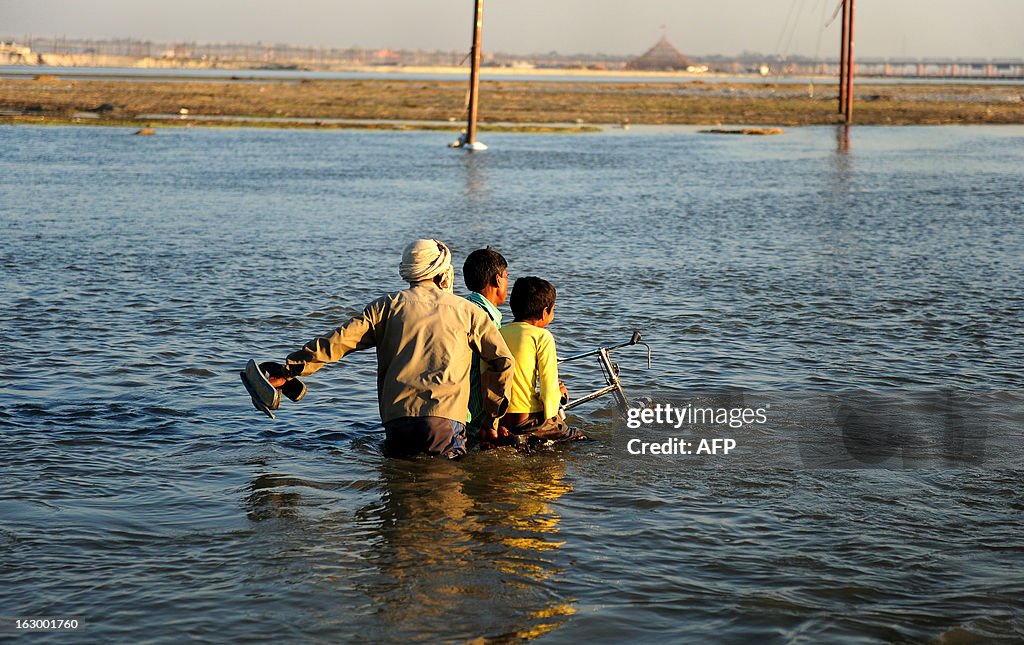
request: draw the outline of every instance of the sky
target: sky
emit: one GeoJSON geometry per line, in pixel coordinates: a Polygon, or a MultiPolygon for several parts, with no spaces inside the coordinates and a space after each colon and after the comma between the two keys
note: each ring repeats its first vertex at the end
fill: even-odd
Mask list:
{"type": "MultiPolygon", "coordinates": [[[[59,36],[90,38],[129,37],[162,42],[257,42],[338,47],[411,48],[463,51],[470,47],[473,0],[0,0],[0,37],[59,36]]],[[[484,50],[526,54],[546,52],[639,55],[665,34],[678,49],[691,56],[756,52],[764,54],[834,57],[838,51],[839,19],[830,22],[839,0],[484,0],[484,50]]],[[[856,0],[855,47],[858,57],[1024,58],[1024,0],[856,0]]]]}

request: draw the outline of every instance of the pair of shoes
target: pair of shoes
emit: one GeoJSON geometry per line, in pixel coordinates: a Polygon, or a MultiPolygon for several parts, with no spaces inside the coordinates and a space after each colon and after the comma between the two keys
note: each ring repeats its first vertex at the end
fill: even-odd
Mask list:
{"type": "Polygon", "coordinates": [[[239,373],[243,383],[251,397],[254,407],[263,412],[272,419],[276,418],[272,412],[280,407],[282,393],[291,400],[297,402],[303,398],[307,391],[307,385],[297,378],[289,378],[280,389],[275,388],[268,380],[269,375],[284,372],[284,367],[275,363],[263,363],[258,365],[254,360],[250,359],[247,363],[245,369],[239,373]]]}
{"type": "Polygon", "coordinates": [[[301,400],[305,395],[307,391],[307,386],[297,378],[289,378],[281,388],[281,393],[292,401],[297,402],[301,400]]]}
{"type": "Polygon", "coordinates": [[[267,379],[276,377],[285,379],[285,384],[278,388],[285,396],[294,402],[300,401],[305,395],[307,391],[306,385],[301,381],[293,376],[291,368],[276,362],[264,362],[259,364],[259,370],[267,379]]]}
{"type": "Polygon", "coordinates": [[[240,377],[246,389],[249,393],[255,408],[263,412],[272,419],[276,418],[272,411],[279,409],[281,398],[281,392],[272,386],[264,373],[252,358],[247,363],[244,370],[240,372],[240,377]]]}

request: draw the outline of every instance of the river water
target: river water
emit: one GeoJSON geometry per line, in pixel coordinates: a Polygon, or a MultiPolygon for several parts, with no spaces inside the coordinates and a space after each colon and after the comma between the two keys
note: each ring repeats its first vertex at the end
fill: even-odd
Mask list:
{"type": "MultiPolygon", "coordinates": [[[[139,138],[118,127],[0,127],[0,246],[4,404],[0,409],[0,616],[9,636],[14,617],[78,618],[77,642],[380,642],[485,640],[735,642],[1018,642],[1024,638],[1024,347],[1023,127],[800,128],[775,137],[714,136],[686,127],[640,128],[574,136],[487,134],[488,152],[471,154],[444,148],[450,136],[439,133],[178,128],[139,138]],[[536,452],[477,452],[458,462],[384,459],[376,414],[373,354],[356,354],[308,379],[310,394],[271,421],[253,410],[236,374],[247,358],[277,359],[400,284],[396,268],[403,245],[425,235],[448,241],[459,264],[469,251],[491,243],[509,258],[511,276],[541,275],[560,289],[553,330],[562,356],[625,339],[638,328],[653,350],[650,370],[640,346],[615,352],[627,390],[655,409],[751,409],[764,416],[735,424],[623,418],[607,398],[578,407],[571,419],[595,440],[536,452]],[[716,454],[630,454],[674,439],[714,448],[716,454]]],[[[565,363],[562,374],[574,394],[602,385],[596,363],[565,363]]]]}

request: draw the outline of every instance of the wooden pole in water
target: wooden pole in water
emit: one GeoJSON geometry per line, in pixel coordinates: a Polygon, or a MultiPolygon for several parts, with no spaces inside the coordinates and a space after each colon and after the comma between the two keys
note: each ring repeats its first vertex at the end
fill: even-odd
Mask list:
{"type": "Polygon", "coordinates": [[[846,66],[846,53],[847,49],[846,44],[848,32],[847,11],[846,12],[847,0],[842,0],[841,36],[840,47],[839,77],[838,100],[837,110],[839,114],[845,114],[846,66]]]}
{"type": "Polygon", "coordinates": [[[475,0],[473,39],[471,58],[470,91],[468,113],[467,133],[464,145],[471,145],[475,143],[476,137],[479,91],[479,74],[481,53],[482,31],[483,0],[475,0]]]}
{"type": "Polygon", "coordinates": [[[845,81],[846,81],[845,100],[846,100],[845,113],[845,123],[848,125],[852,123],[853,107],[853,87],[854,65],[854,0],[846,0],[849,6],[848,31],[846,59],[847,69],[845,81]]]}

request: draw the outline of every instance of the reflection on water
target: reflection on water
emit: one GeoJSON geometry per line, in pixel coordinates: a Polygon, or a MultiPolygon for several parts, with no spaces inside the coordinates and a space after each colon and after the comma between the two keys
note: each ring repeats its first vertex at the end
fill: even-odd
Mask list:
{"type": "Polygon", "coordinates": [[[548,504],[570,490],[563,480],[564,470],[557,462],[527,463],[510,455],[503,463],[455,464],[439,464],[422,460],[409,463],[388,461],[382,469],[383,496],[379,505],[361,509],[360,516],[376,520],[382,539],[374,559],[384,576],[378,588],[369,590],[392,634],[438,633],[457,639],[476,637],[538,636],[558,625],[547,618],[566,613],[566,602],[554,595],[559,570],[553,553],[561,544],[557,535],[559,517],[548,504]],[[464,617],[453,624],[452,616],[464,617]],[[479,615],[474,621],[464,618],[479,615]]]}
{"type": "Polygon", "coordinates": [[[250,485],[250,492],[245,504],[247,515],[251,521],[256,522],[270,519],[289,518],[297,518],[303,503],[302,494],[292,487],[310,486],[311,482],[298,478],[275,474],[259,475],[250,485]]]}
{"type": "Polygon", "coordinates": [[[487,171],[488,157],[483,154],[477,154],[471,151],[464,151],[461,161],[464,167],[465,177],[465,191],[467,198],[482,197],[484,192],[487,188],[487,171]]]}
{"type": "Polygon", "coordinates": [[[276,549],[298,550],[311,532],[333,535],[335,554],[354,553],[364,569],[356,588],[372,604],[373,628],[383,640],[417,639],[421,634],[434,634],[458,641],[476,638],[529,640],[549,633],[575,613],[575,601],[558,592],[566,562],[557,552],[564,542],[559,535],[560,516],[554,503],[573,489],[566,479],[564,462],[553,452],[524,456],[508,450],[454,462],[427,459],[405,460],[384,459],[379,466],[379,483],[369,486],[374,498],[354,511],[352,518],[358,543],[350,543],[329,526],[307,517],[316,507],[317,492],[346,486],[341,483],[324,483],[282,474],[261,474],[251,482],[245,507],[252,522],[284,521],[304,527],[287,533],[299,539],[293,545],[277,543],[276,549]]]}
{"type": "Polygon", "coordinates": [[[840,155],[844,155],[850,152],[850,134],[851,128],[847,125],[838,125],[836,129],[837,151],[840,155]]]}

